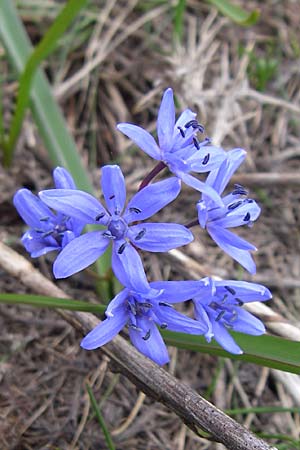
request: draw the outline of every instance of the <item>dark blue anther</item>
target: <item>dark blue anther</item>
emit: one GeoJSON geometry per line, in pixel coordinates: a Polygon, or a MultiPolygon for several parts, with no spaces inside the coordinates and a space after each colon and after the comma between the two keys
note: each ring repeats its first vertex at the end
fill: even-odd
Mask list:
{"type": "Polygon", "coordinates": [[[215,320],[216,322],[220,321],[223,316],[224,316],[226,312],[227,311],[223,310],[221,311],[220,311],[215,320]]]}
{"type": "Polygon", "coordinates": [[[182,127],[178,126],[177,128],[178,128],[182,137],[185,138],[185,133],[182,127]]]}
{"type": "Polygon", "coordinates": [[[141,338],[144,338],[142,339],[146,341],[150,338],[151,332],[151,330],[149,329],[146,334],[146,335],[141,338]]]}
{"type": "Polygon", "coordinates": [[[104,217],[105,215],[105,213],[102,213],[98,214],[95,218],[96,221],[98,221],[104,217]]]}
{"type": "Polygon", "coordinates": [[[134,239],[137,240],[141,240],[145,234],[146,233],[146,229],[144,227],[135,237],[134,239]]]}
{"type": "Polygon", "coordinates": [[[142,212],[140,208],[134,207],[130,207],[129,210],[129,212],[141,213],[142,212]]]}
{"type": "Polygon", "coordinates": [[[120,246],[118,250],[118,254],[122,254],[124,251],[127,244],[127,242],[124,243],[120,246]]]}
{"type": "Polygon", "coordinates": [[[233,210],[240,206],[243,202],[244,201],[240,200],[238,201],[233,203],[229,205],[228,206],[228,210],[233,210]]]}
{"type": "Polygon", "coordinates": [[[163,323],[159,326],[163,329],[167,328],[168,324],[167,326],[167,323],[163,323]]]}
{"type": "Polygon", "coordinates": [[[202,162],[202,165],[205,165],[209,162],[210,156],[209,152],[204,158],[202,162]]]}
{"type": "Polygon", "coordinates": [[[109,199],[111,200],[115,198],[115,195],[114,194],[110,196],[109,199]]]}
{"type": "Polygon", "coordinates": [[[200,144],[196,137],[193,137],[193,141],[194,145],[198,151],[200,148],[200,144]]]}
{"type": "Polygon", "coordinates": [[[44,217],[43,217],[39,219],[41,222],[45,222],[49,220],[51,218],[48,216],[44,217]]]}
{"type": "Polygon", "coordinates": [[[232,287],[228,286],[224,286],[224,287],[230,294],[235,295],[236,295],[236,292],[232,287]]]}
{"type": "Polygon", "coordinates": [[[232,192],[233,195],[247,195],[248,193],[248,192],[242,185],[238,184],[234,184],[234,190],[232,192]]]}
{"type": "Polygon", "coordinates": [[[249,212],[248,211],[243,219],[243,221],[248,222],[250,220],[250,216],[251,217],[249,212]]]}

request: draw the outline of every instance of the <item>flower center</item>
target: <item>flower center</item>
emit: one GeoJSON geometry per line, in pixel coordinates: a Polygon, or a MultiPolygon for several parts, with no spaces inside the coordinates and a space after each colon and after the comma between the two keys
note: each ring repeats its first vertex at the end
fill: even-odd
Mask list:
{"type": "Polygon", "coordinates": [[[118,217],[119,218],[112,218],[109,223],[108,226],[108,230],[115,239],[120,239],[124,238],[127,232],[128,227],[126,223],[122,218],[118,217]]]}

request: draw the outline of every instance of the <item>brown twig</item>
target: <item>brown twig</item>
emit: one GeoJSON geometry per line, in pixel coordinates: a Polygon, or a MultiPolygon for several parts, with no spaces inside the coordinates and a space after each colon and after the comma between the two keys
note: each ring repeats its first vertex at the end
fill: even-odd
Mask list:
{"type": "MultiPolygon", "coordinates": [[[[120,336],[116,336],[112,341],[100,349],[112,359],[120,371],[125,375],[141,390],[154,399],[164,404],[182,418],[188,427],[197,433],[201,429],[209,433],[215,440],[224,444],[230,450],[270,450],[275,449],[254,435],[234,420],[225,414],[203,398],[188,386],[184,384],[141,354],[132,346],[120,336]]],[[[66,294],[38,271],[24,258],[4,244],[0,242],[0,266],[9,273],[35,292],[41,294],[55,296],[62,298],[69,298],[66,294]]],[[[57,312],[73,327],[84,334],[91,330],[100,321],[92,314],[59,310],[57,312]]]]}

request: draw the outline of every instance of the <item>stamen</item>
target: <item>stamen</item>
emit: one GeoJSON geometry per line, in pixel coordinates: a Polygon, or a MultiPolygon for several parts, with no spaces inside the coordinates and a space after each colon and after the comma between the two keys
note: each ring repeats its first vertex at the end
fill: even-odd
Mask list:
{"type": "Polygon", "coordinates": [[[200,148],[200,144],[196,137],[193,137],[193,142],[197,150],[201,149],[200,148]]]}
{"type": "Polygon", "coordinates": [[[238,306],[243,306],[244,304],[244,303],[241,299],[237,298],[235,298],[236,302],[237,302],[238,306]]]}
{"type": "Polygon", "coordinates": [[[243,221],[248,222],[250,220],[250,216],[251,217],[249,212],[247,212],[247,213],[243,219],[243,221]]]}
{"type": "Polygon", "coordinates": [[[139,301],[138,305],[146,308],[152,308],[153,305],[151,303],[147,302],[144,302],[140,303],[139,301]]]}
{"type": "Polygon", "coordinates": [[[233,195],[248,195],[248,192],[242,185],[238,184],[234,184],[234,190],[232,192],[233,195]]]}
{"type": "Polygon", "coordinates": [[[141,338],[144,338],[142,339],[146,341],[150,338],[151,332],[151,330],[149,329],[146,334],[146,335],[141,338]]]}
{"type": "Polygon", "coordinates": [[[43,233],[43,237],[47,237],[51,235],[52,233],[53,235],[53,230],[49,230],[49,231],[43,233]]]}
{"type": "Polygon", "coordinates": [[[132,313],[135,315],[137,314],[137,310],[135,304],[134,304],[129,301],[128,304],[129,307],[132,313]]]}
{"type": "Polygon", "coordinates": [[[116,237],[112,235],[112,233],[108,230],[106,230],[103,234],[103,236],[107,238],[112,240],[116,239],[116,237]]]}
{"type": "Polygon", "coordinates": [[[142,332],[143,330],[139,327],[132,323],[131,322],[128,326],[136,331],[142,332]]]}
{"type": "Polygon", "coordinates": [[[44,233],[44,230],[38,228],[34,228],[34,231],[38,233],[44,233]]]}
{"type": "Polygon", "coordinates": [[[225,315],[226,311],[224,310],[222,310],[218,315],[215,320],[217,322],[221,320],[221,318],[225,315]]]}
{"type": "Polygon", "coordinates": [[[185,138],[185,133],[182,127],[178,126],[177,128],[178,128],[182,137],[185,138]]]}
{"type": "Polygon", "coordinates": [[[210,154],[208,153],[204,158],[202,162],[202,165],[206,165],[208,162],[210,158],[210,154]]]}
{"type": "Polygon", "coordinates": [[[228,297],[228,294],[224,294],[222,301],[221,299],[221,304],[224,304],[226,301],[228,297]]]}
{"type": "Polygon", "coordinates": [[[167,326],[167,323],[163,323],[160,325],[161,329],[163,329],[167,328],[168,324],[167,326]]]}
{"type": "Polygon", "coordinates": [[[146,231],[146,230],[144,227],[135,237],[134,239],[137,240],[141,240],[144,235],[145,235],[146,231]]]}
{"type": "Polygon", "coordinates": [[[230,323],[232,323],[236,320],[238,315],[237,311],[233,310],[235,311],[232,311],[232,316],[229,320],[230,323]]]}
{"type": "Polygon", "coordinates": [[[233,210],[240,206],[243,202],[244,201],[240,200],[238,201],[233,203],[228,206],[228,210],[233,210]]]}
{"type": "Polygon", "coordinates": [[[119,247],[118,252],[118,254],[122,254],[124,251],[127,244],[127,242],[125,242],[119,247]]]}
{"type": "Polygon", "coordinates": [[[235,295],[236,295],[236,292],[232,287],[228,286],[224,286],[224,287],[230,294],[235,295]]]}
{"type": "Polygon", "coordinates": [[[98,221],[104,217],[105,215],[105,213],[102,213],[98,214],[95,218],[96,221],[98,221]]]}
{"type": "Polygon", "coordinates": [[[114,194],[110,196],[109,199],[111,200],[115,198],[115,195],[114,194]]]}
{"type": "Polygon", "coordinates": [[[169,307],[173,308],[173,305],[169,303],[165,302],[159,302],[159,305],[162,306],[169,307]]]}
{"type": "Polygon", "coordinates": [[[191,128],[195,129],[199,129],[197,130],[202,133],[204,132],[204,127],[200,124],[199,123],[196,119],[193,119],[191,120],[184,125],[186,129],[187,128],[193,127],[191,128]]]}
{"type": "Polygon", "coordinates": [[[46,217],[43,217],[39,219],[41,222],[45,222],[49,220],[51,218],[48,216],[44,216],[46,217]]]}
{"type": "Polygon", "coordinates": [[[142,210],[136,207],[130,207],[129,210],[129,212],[141,213],[142,211],[142,210]]]}

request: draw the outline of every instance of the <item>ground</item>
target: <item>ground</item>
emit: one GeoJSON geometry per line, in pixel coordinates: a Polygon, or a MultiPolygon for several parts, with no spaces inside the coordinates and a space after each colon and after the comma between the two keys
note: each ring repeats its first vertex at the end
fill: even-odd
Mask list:
{"type": "MultiPolygon", "coordinates": [[[[150,158],[138,152],[115,128],[117,122],[130,120],[154,132],[157,112],[163,89],[173,86],[179,111],[188,106],[197,112],[208,136],[226,149],[241,147],[248,151],[247,160],[237,175],[242,185],[246,177],[251,195],[262,207],[261,217],[252,228],[239,232],[256,245],[257,275],[250,277],[217,247],[204,232],[198,232],[196,240],[183,251],[201,266],[208,275],[251,280],[266,284],[272,290],[273,299],[268,305],[297,327],[300,321],[300,248],[299,207],[300,63],[299,1],[235,1],[248,10],[260,9],[261,17],[257,24],[247,28],[235,24],[221,15],[206,2],[187,0],[183,34],[180,44],[173,39],[173,2],[135,1],[93,1],[61,41],[54,55],[50,57],[44,67],[76,141],[82,158],[97,189],[101,165],[111,161],[119,162],[126,176],[128,191],[133,194],[142,178],[154,167],[150,158]],[[88,64],[96,59],[98,63],[89,71],[88,64]]],[[[219,450],[224,447],[193,433],[162,405],[144,396],[123,376],[117,373],[100,351],[86,352],[78,347],[81,337],[52,311],[23,307],[0,305],[0,384],[0,449],[106,449],[106,443],[92,409],[86,388],[87,382],[91,385],[117,449],[219,450]]],[[[171,348],[171,362],[167,369],[222,409],[248,408],[256,406],[300,406],[283,385],[274,371],[257,366],[171,348]]],[[[12,205],[12,195],[22,185],[36,192],[51,185],[51,162],[29,114],[23,128],[12,166],[0,171],[1,240],[29,259],[19,240],[25,227],[12,205]]],[[[296,450],[300,429],[300,413],[238,414],[235,418],[256,432],[263,434],[280,449],[296,450]]],[[[37,43],[60,9],[60,1],[39,2],[19,0],[17,5],[32,42],[37,43]]],[[[144,255],[149,279],[180,279],[182,271],[170,258],[144,255]]],[[[94,279],[87,272],[58,283],[73,298],[100,301],[93,291],[94,279]]],[[[175,207],[169,207],[159,218],[184,223],[194,218],[192,209],[185,207],[197,201],[197,195],[185,188],[175,207]]],[[[16,87],[16,78],[2,50],[1,59],[5,121],[9,124],[16,87]]],[[[30,293],[22,284],[5,273],[1,273],[1,292],[30,293]]],[[[35,266],[51,279],[51,257],[34,260],[35,266]]],[[[184,276],[190,268],[184,267],[184,276]]]]}

